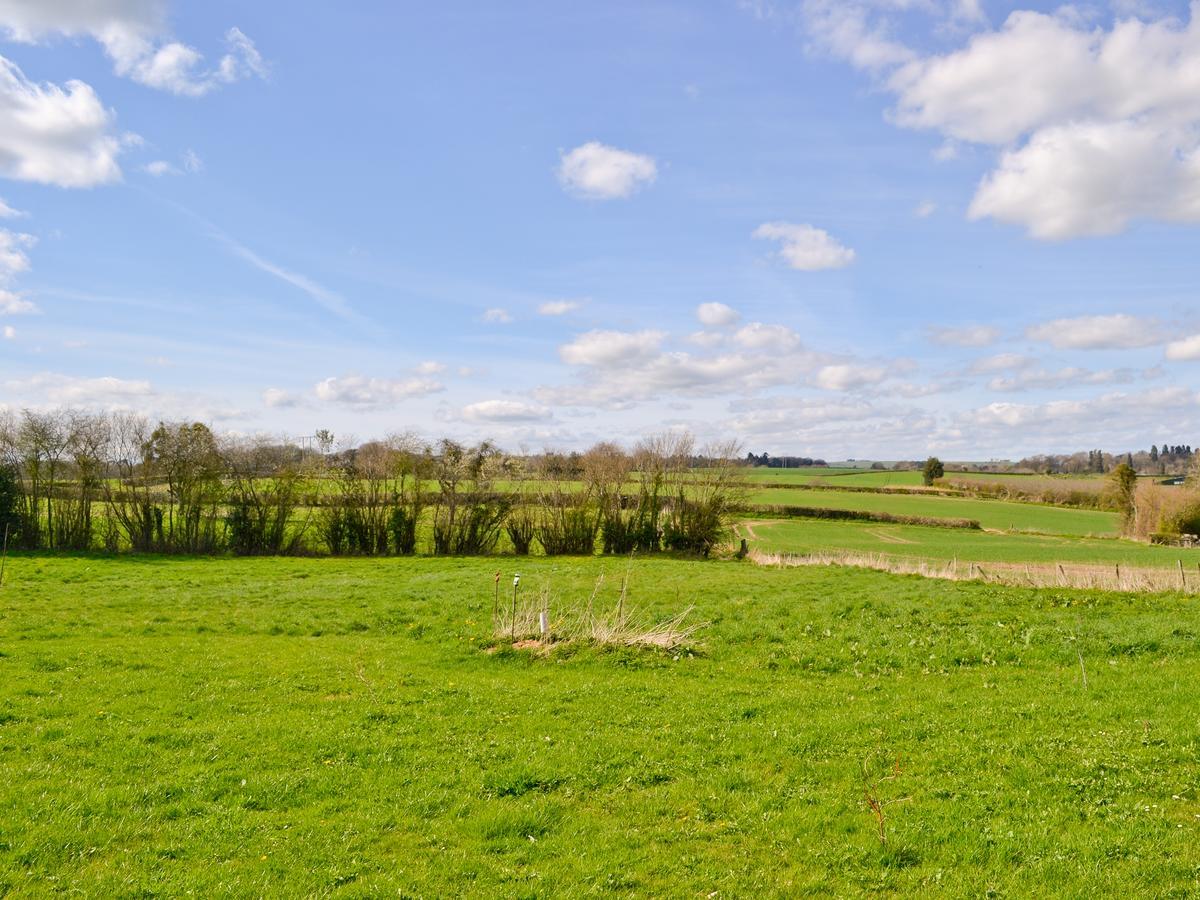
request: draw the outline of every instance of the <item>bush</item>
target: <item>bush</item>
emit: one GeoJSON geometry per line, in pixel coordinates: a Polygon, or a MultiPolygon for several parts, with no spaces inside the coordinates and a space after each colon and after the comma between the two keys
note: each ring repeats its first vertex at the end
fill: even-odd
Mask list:
{"type": "Polygon", "coordinates": [[[516,507],[506,521],[506,530],[515,554],[523,556],[528,555],[536,532],[536,521],[528,504],[516,507]]]}
{"type": "Polygon", "coordinates": [[[18,473],[10,466],[0,466],[0,540],[7,532],[9,544],[14,544],[18,540],[21,521],[21,487],[18,473]]]}
{"type": "Polygon", "coordinates": [[[417,515],[405,507],[399,506],[393,508],[389,518],[389,529],[392,535],[393,545],[396,553],[400,555],[410,555],[415,552],[416,540],[417,515]]]}
{"type": "Polygon", "coordinates": [[[595,510],[589,505],[574,506],[547,511],[537,530],[537,536],[547,556],[562,555],[592,555],[595,549],[597,526],[597,516],[595,510]]]}

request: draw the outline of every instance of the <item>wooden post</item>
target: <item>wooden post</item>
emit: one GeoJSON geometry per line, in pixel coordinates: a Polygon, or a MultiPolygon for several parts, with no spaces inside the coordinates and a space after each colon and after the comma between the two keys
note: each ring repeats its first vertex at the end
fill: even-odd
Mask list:
{"type": "Polygon", "coordinates": [[[520,582],[520,574],[514,575],[513,586],[512,617],[511,622],[511,638],[514,643],[515,641],[517,602],[518,590],[520,582]]]}
{"type": "Polygon", "coordinates": [[[10,523],[5,522],[3,542],[3,549],[0,553],[0,587],[3,587],[3,579],[7,553],[7,546],[9,534],[10,523]]]}
{"type": "Polygon", "coordinates": [[[1183,564],[1181,559],[1178,559],[1177,562],[1180,576],[1181,584],[1181,589],[1186,590],[1186,579],[1183,564]]]}
{"type": "Polygon", "coordinates": [[[1119,591],[1121,584],[1121,579],[1120,566],[1118,562],[1115,567],[1116,569],[1116,586],[1119,591]]]}
{"type": "Polygon", "coordinates": [[[1061,563],[1057,563],[1057,569],[1059,577],[1059,583],[1061,587],[1065,583],[1066,579],[1065,571],[1061,563]]]}

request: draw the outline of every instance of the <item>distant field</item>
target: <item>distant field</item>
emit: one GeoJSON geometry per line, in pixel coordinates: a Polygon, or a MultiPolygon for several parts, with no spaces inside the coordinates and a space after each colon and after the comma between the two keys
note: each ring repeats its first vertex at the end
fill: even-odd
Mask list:
{"type": "Polygon", "coordinates": [[[1075,538],[1055,535],[1001,534],[931,527],[872,523],[787,519],[758,519],[752,521],[748,532],[745,524],[739,525],[739,533],[748,538],[753,548],[769,552],[802,553],[836,550],[848,550],[948,560],[957,557],[965,561],[1096,563],[1172,567],[1181,559],[1190,572],[1200,563],[1200,551],[1158,546],[1113,538],[1075,538]]]}
{"type": "Polygon", "coordinates": [[[774,469],[763,467],[753,467],[745,470],[748,479],[757,484],[802,484],[821,481],[836,485],[875,487],[922,485],[922,474],[915,471],[901,471],[897,472],[862,469],[806,468],[798,469],[774,469]]]}
{"type": "Polygon", "coordinates": [[[977,519],[984,528],[1003,530],[1025,530],[1068,535],[1099,535],[1116,534],[1119,529],[1119,517],[1115,513],[1093,510],[1052,507],[1036,504],[931,495],[889,494],[867,492],[811,491],[800,489],[753,489],[747,497],[750,503],[821,507],[857,510],[870,510],[905,515],[977,519]]]}
{"type": "Polygon", "coordinates": [[[70,558],[17,555],[0,590],[0,895],[375,897],[1195,896],[1200,890],[1200,762],[1196,750],[1200,703],[1200,607],[1193,598],[997,588],[844,569],[776,570],[728,561],[635,560],[630,603],[661,616],[694,603],[704,646],[696,655],[581,649],[538,658],[528,653],[486,653],[494,571],[579,599],[606,573],[605,605],[630,565],[624,560],[70,558]],[[885,844],[866,796],[885,804],[885,844]]]}

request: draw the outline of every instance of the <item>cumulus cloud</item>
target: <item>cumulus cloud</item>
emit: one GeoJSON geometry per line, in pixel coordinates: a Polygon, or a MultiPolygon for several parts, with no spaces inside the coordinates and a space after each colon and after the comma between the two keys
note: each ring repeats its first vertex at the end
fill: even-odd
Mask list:
{"type": "Polygon", "coordinates": [[[1060,389],[1085,386],[1115,384],[1125,384],[1133,382],[1137,376],[1133,370],[1126,368],[1112,370],[1094,371],[1078,367],[1067,367],[1053,371],[1041,369],[1024,371],[1010,377],[991,379],[988,384],[989,389],[1001,392],[1009,392],[1033,390],[1060,389]]]}
{"type": "Polygon", "coordinates": [[[582,301],[576,300],[567,300],[548,301],[539,305],[538,310],[539,314],[546,316],[561,316],[577,310],[582,306],[582,301]]]}
{"type": "Polygon", "coordinates": [[[759,322],[751,322],[736,331],[733,336],[734,342],[741,347],[750,350],[787,353],[797,349],[801,346],[800,336],[789,327],[779,324],[767,324],[759,322]]]}
{"type": "Polygon", "coordinates": [[[302,399],[297,395],[282,389],[271,387],[263,391],[262,398],[264,405],[271,408],[293,408],[302,405],[302,399]]]}
{"type": "Polygon", "coordinates": [[[1118,418],[1133,430],[1143,433],[1160,428],[1163,421],[1172,421],[1187,428],[1194,423],[1200,406],[1200,394],[1189,388],[1174,386],[1136,393],[1116,392],[1079,400],[1055,400],[1040,404],[1021,404],[1009,402],[994,402],[962,415],[963,424],[985,428],[1000,428],[1009,433],[1016,429],[1022,429],[1026,438],[1053,433],[1060,443],[1064,429],[1071,429],[1070,433],[1094,433],[1118,418]]]}
{"type": "Polygon", "coordinates": [[[35,244],[36,240],[32,235],[15,232],[0,227],[0,314],[9,315],[32,313],[37,312],[37,306],[20,294],[8,289],[15,277],[29,269],[30,263],[26,250],[35,244]]]}
{"type": "Polygon", "coordinates": [[[142,170],[154,177],[159,177],[180,174],[180,170],[169,162],[164,160],[154,160],[144,165],[142,170]]]}
{"type": "Polygon", "coordinates": [[[888,377],[888,369],[883,366],[866,364],[840,363],[821,367],[816,373],[813,380],[815,384],[827,390],[848,391],[879,384],[888,377]]]}
{"type": "Polygon", "coordinates": [[[322,401],[362,409],[381,409],[395,406],[405,400],[425,396],[445,390],[444,385],[428,378],[414,378],[398,380],[364,377],[357,374],[338,377],[329,377],[317,383],[314,388],[317,398],[322,401]]]}
{"type": "Polygon", "coordinates": [[[563,361],[571,365],[598,367],[606,367],[616,365],[626,365],[646,360],[656,355],[665,336],[661,331],[647,330],[635,332],[626,332],[603,330],[594,330],[579,336],[569,343],[560,347],[559,354],[563,361]]]}
{"type": "Polygon", "coordinates": [[[714,352],[695,353],[669,349],[665,344],[669,336],[661,331],[594,331],[580,336],[559,349],[564,361],[579,368],[576,384],[541,387],[534,392],[535,400],[549,406],[582,406],[623,409],[642,401],[681,396],[708,396],[733,393],[749,395],[768,386],[800,382],[820,364],[835,362],[831,357],[806,351],[793,330],[781,325],[750,323],[717,344],[714,352]]]}
{"type": "Polygon", "coordinates": [[[553,417],[551,411],[543,406],[519,401],[494,399],[482,401],[466,405],[461,411],[461,416],[464,420],[472,422],[509,423],[544,421],[553,417]]]}
{"type": "Polygon", "coordinates": [[[803,271],[814,271],[846,267],[855,260],[855,252],[841,244],[825,231],[806,224],[797,224],[777,221],[760,225],[753,233],[753,238],[777,241],[780,245],[779,256],[791,268],[803,271]]]}
{"type": "Polygon", "coordinates": [[[1131,349],[1147,347],[1161,342],[1163,337],[1160,327],[1154,321],[1125,314],[1115,314],[1057,319],[1027,328],[1026,334],[1030,339],[1046,342],[1060,349],[1131,349]]]}
{"type": "Polygon", "coordinates": [[[32,43],[59,35],[70,37],[89,36],[101,44],[118,74],[150,87],[185,96],[203,96],[218,87],[251,76],[266,77],[267,67],[253,41],[235,26],[224,35],[224,53],[214,66],[205,66],[203,53],[170,37],[164,0],[0,0],[0,26],[11,40],[32,43]]]}
{"type": "Polygon", "coordinates": [[[79,377],[53,373],[41,373],[25,379],[13,380],[4,383],[5,392],[38,396],[53,405],[72,406],[126,406],[133,402],[146,400],[155,394],[149,381],[141,380],[127,380],[109,376],[99,377],[79,377]]]}
{"type": "Polygon", "coordinates": [[[1000,148],[997,167],[981,181],[967,214],[973,218],[988,217],[1022,226],[1035,238],[1058,239],[1117,233],[1137,218],[1200,223],[1200,51],[1200,5],[1193,4],[1187,21],[1148,11],[1119,18],[1105,30],[1067,6],[1054,13],[1014,10],[999,28],[976,30],[963,45],[947,53],[922,55],[889,36],[897,10],[935,7],[939,4],[875,3],[864,0],[810,0],[806,5],[807,29],[815,44],[872,74],[896,99],[889,118],[901,127],[938,131],[952,148],[958,142],[1000,148]]]}
{"type": "Polygon", "coordinates": [[[729,326],[735,323],[739,318],[737,311],[724,303],[716,302],[706,302],[698,305],[696,312],[697,318],[705,327],[716,328],[729,326]]]}
{"type": "Polygon", "coordinates": [[[1013,353],[1001,353],[977,359],[973,362],[969,369],[970,374],[981,375],[1026,368],[1035,364],[1036,360],[1024,355],[1013,353]]]}
{"type": "Polygon", "coordinates": [[[657,176],[657,165],[653,157],[622,150],[592,140],[562,155],[558,172],[559,181],[568,192],[581,197],[593,199],[611,199],[628,197],[640,189],[654,182],[657,176]]]}
{"type": "Polygon", "coordinates": [[[1200,334],[1169,342],[1166,348],[1166,357],[1171,360],[1184,361],[1191,361],[1200,360],[1200,334]]]}
{"type": "Polygon", "coordinates": [[[14,315],[34,313],[38,311],[36,304],[11,291],[0,289],[0,315],[14,315]]]}
{"type": "Polygon", "coordinates": [[[973,325],[960,327],[943,327],[939,326],[931,327],[928,331],[929,339],[934,343],[943,345],[974,348],[989,346],[997,341],[1001,336],[1000,330],[994,326],[973,325]]]}
{"type": "Polygon", "coordinates": [[[117,181],[122,177],[117,159],[125,144],[113,132],[113,115],[104,107],[91,87],[81,81],[69,81],[63,86],[35,83],[27,79],[21,70],[9,60],[0,57],[0,176],[66,188],[84,188],[117,181]]]}

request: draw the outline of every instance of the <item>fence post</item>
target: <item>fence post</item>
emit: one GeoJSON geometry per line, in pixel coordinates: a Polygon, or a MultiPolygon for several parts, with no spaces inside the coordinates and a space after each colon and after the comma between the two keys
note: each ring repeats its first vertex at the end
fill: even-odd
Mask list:
{"type": "Polygon", "coordinates": [[[1181,584],[1181,589],[1186,590],[1186,578],[1182,560],[1178,558],[1177,563],[1180,576],[1181,584]]]}

